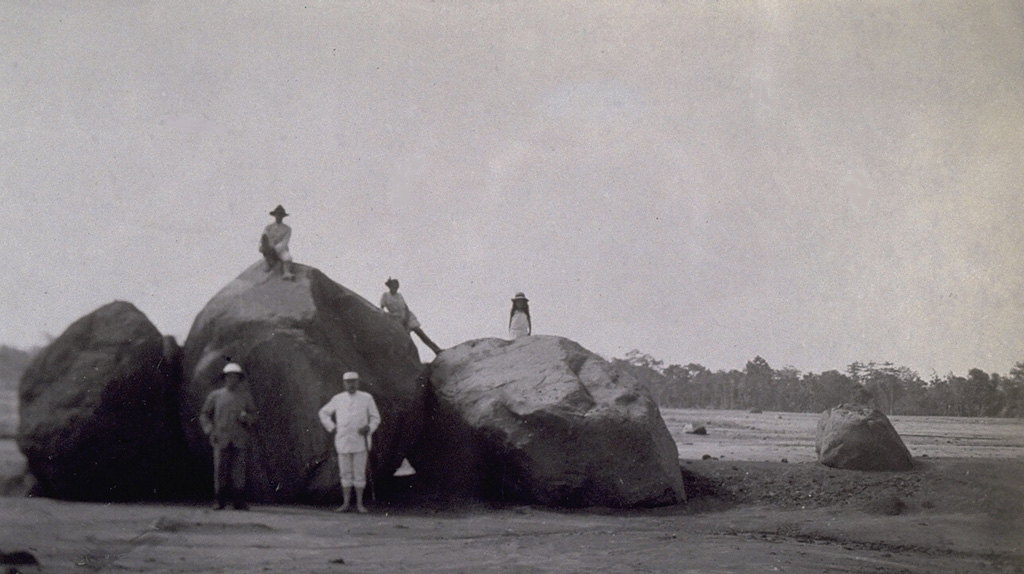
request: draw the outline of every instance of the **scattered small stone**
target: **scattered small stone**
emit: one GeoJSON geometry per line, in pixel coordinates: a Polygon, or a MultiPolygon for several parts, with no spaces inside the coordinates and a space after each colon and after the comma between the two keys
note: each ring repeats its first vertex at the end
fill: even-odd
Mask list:
{"type": "Polygon", "coordinates": [[[871,513],[892,516],[901,514],[906,507],[905,502],[897,496],[883,495],[869,502],[864,506],[864,510],[871,513]]]}
{"type": "Polygon", "coordinates": [[[336,558],[338,559],[331,560],[330,563],[337,564],[345,564],[345,562],[343,558],[336,558]]]}
{"type": "Polygon", "coordinates": [[[709,460],[713,458],[709,455],[709,454],[705,454],[700,458],[703,460],[709,460]]]}
{"type": "Polygon", "coordinates": [[[786,458],[782,458],[781,461],[783,463],[788,463],[788,459],[786,458]]]}

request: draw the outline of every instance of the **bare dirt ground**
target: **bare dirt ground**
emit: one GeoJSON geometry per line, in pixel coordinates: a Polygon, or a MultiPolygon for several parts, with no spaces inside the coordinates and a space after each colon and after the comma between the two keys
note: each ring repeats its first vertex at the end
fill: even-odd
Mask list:
{"type": "MultiPolygon", "coordinates": [[[[662,412],[680,447],[681,465],[692,500],[678,507],[630,511],[592,510],[560,511],[524,506],[465,505],[445,507],[376,502],[371,515],[335,514],[323,508],[257,505],[250,512],[214,511],[201,504],[95,504],[20,497],[0,498],[0,552],[29,551],[40,565],[0,565],[21,572],[386,572],[817,572],[900,573],[1024,572],[1024,421],[894,418],[894,424],[917,458],[917,468],[900,474],[833,470],[813,462],[814,415],[666,410],[662,412]],[[707,425],[708,436],[684,435],[681,426],[688,422],[707,425]]],[[[24,463],[10,439],[0,441],[0,475],[16,471],[24,463]]]]}

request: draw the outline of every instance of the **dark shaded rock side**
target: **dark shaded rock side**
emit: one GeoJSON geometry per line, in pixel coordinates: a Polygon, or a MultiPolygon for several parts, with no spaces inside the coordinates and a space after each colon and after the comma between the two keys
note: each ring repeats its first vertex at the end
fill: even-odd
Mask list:
{"type": "Polygon", "coordinates": [[[177,417],[176,388],[180,380],[180,350],[172,337],[162,337],[146,316],[130,303],[118,301],[104,306],[76,321],[34,359],[23,375],[19,390],[19,426],[16,440],[38,484],[34,492],[53,497],[83,500],[127,500],[147,498],[173,498],[193,492],[196,487],[177,417]]]}

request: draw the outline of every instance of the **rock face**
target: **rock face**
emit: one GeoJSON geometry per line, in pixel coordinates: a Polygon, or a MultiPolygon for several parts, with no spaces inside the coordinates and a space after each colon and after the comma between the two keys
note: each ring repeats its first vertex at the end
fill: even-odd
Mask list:
{"type": "Polygon", "coordinates": [[[172,338],[164,338],[142,313],[128,302],[113,302],[79,319],[37,356],[24,373],[20,385],[18,445],[27,458],[30,472],[35,476],[41,494],[62,498],[89,500],[120,500],[175,496],[187,485],[185,452],[174,402],[181,352],[172,338]]]}
{"type": "Polygon", "coordinates": [[[886,416],[878,410],[862,405],[844,404],[824,411],[818,421],[815,448],[820,462],[827,466],[844,469],[881,471],[886,470],[908,470],[913,467],[912,456],[886,416]]]}
{"type": "Polygon", "coordinates": [[[377,475],[391,475],[419,437],[422,426],[425,392],[417,380],[422,368],[415,346],[405,330],[364,298],[334,282],[318,270],[295,264],[296,281],[284,281],[278,272],[267,273],[259,261],[216,294],[196,318],[184,346],[185,385],[180,396],[181,419],[189,449],[211,462],[212,452],[196,418],[207,394],[219,384],[220,371],[229,359],[243,366],[259,414],[250,443],[248,492],[252,500],[268,502],[325,502],[340,498],[338,471],[332,436],[324,431],[316,413],[331,396],[343,390],[342,375],[350,369],[361,373],[362,389],[373,394],[383,419],[374,437],[371,470],[377,475]]]}
{"type": "Polygon", "coordinates": [[[481,338],[444,351],[433,363],[428,377],[433,390],[428,426],[412,460],[422,480],[436,485],[446,493],[525,501],[556,506],[601,506],[624,507],[674,504],[685,499],[676,446],[648,392],[633,378],[612,368],[607,362],[568,339],[548,336],[530,336],[511,341],[481,338]]]}

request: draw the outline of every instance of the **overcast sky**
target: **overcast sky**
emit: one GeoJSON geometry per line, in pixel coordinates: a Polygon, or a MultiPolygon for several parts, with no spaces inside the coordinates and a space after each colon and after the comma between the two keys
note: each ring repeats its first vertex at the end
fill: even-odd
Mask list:
{"type": "Polygon", "coordinates": [[[40,344],[79,317],[112,300],[130,300],[164,332],[183,340],[196,314],[219,289],[258,259],[257,238],[279,202],[291,213],[293,256],[376,303],[389,275],[400,278],[404,295],[429,335],[443,346],[506,333],[510,298],[518,290],[530,296],[535,333],[562,335],[610,358],[637,348],[667,362],[739,370],[755,355],[805,371],[842,370],[853,361],[891,361],[927,376],[976,368],[1006,373],[1024,356],[1024,11],[1019,2],[855,2],[512,2],[180,3],[176,2],[0,3],[0,245],[0,342],[22,347],[40,344]]]}

